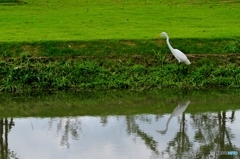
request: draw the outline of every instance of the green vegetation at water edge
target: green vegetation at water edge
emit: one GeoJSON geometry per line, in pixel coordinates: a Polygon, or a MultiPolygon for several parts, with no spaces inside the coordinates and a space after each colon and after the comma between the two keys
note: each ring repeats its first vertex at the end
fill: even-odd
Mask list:
{"type": "Polygon", "coordinates": [[[239,11],[240,5],[239,0],[226,1],[212,0],[200,1],[202,0],[182,0],[178,1],[156,0],[149,1],[127,0],[116,1],[108,0],[90,0],[86,1],[72,0],[65,1],[53,0],[20,0],[25,3],[18,3],[15,5],[0,5],[0,15],[1,19],[0,23],[1,29],[0,42],[25,41],[31,42],[34,41],[59,40],[68,41],[87,40],[110,39],[151,39],[163,31],[168,32],[171,38],[239,38],[240,32],[239,27],[239,11]]]}
{"type": "Polygon", "coordinates": [[[240,86],[240,68],[239,57],[235,54],[218,56],[218,57],[207,55],[189,57],[192,64],[188,66],[182,63],[179,64],[173,55],[167,55],[156,53],[151,56],[120,56],[104,58],[102,56],[89,58],[85,59],[84,57],[59,57],[47,58],[29,57],[24,55],[20,57],[2,59],[0,62],[0,90],[7,92],[28,92],[48,90],[64,90],[71,89],[75,90],[96,89],[138,89],[136,90],[152,88],[195,88],[218,87],[222,87],[227,88],[240,86]]]}
{"type": "Polygon", "coordinates": [[[178,104],[190,99],[190,103],[185,113],[189,113],[193,114],[201,112],[215,112],[233,110],[239,109],[239,90],[213,90],[215,89],[179,91],[174,89],[152,89],[154,90],[134,91],[123,91],[115,90],[109,91],[94,91],[72,92],[60,92],[52,94],[30,95],[29,96],[18,94],[10,94],[2,93],[0,97],[1,102],[0,105],[0,117],[25,117],[32,116],[44,117],[75,116],[86,115],[93,116],[98,115],[102,116],[109,115],[121,115],[144,114],[158,114],[160,115],[172,113],[172,112],[178,104]]]}

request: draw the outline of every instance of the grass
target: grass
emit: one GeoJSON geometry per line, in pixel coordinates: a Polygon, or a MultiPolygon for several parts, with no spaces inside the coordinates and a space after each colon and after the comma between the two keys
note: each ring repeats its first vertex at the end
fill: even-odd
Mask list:
{"type": "Polygon", "coordinates": [[[55,0],[23,0],[24,2],[8,5],[0,5],[0,17],[4,17],[0,22],[1,29],[0,44],[0,90],[7,92],[27,92],[49,90],[61,90],[72,89],[76,90],[93,89],[121,89],[168,88],[195,88],[216,87],[235,88],[240,86],[239,54],[240,50],[239,10],[240,4],[238,0],[228,1],[199,1],[182,0],[170,2],[166,0],[159,1],[115,0],[82,1],[76,0],[63,1],[55,0]],[[189,67],[179,64],[171,55],[164,39],[156,39],[156,35],[163,31],[168,31],[172,45],[187,54],[192,63],[189,67]]]}
{"type": "Polygon", "coordinates": [[[140,1],[134,0],[124,1],[100,0],[96,1],[92,0],[86,1],[71,0],[67,1],[51,0],[39,0],[35,1],[29,0],[23,0],[27,4],[23,3],[9,6],[4,5],[0,5],[0,17],[3,17],[0,22],[1,30],[0,42],[25,41],[29,42],[36,41],[68,41],[110,39],[154,39],[160,32],[165,31],[169,33],[170,38],[239,38],[240,33],[239,14],[239,9],[240,5],[239,0],[227,1],[221,1],[217,0],[211,1],[202,1],[198,0],[194,1],[187,0],[173,1],[161,0],[163,1],[140,1]]]}
{"type": "MultiPolygon", "coordinates": [[[[31,42],[13,42],[9,43],[5,42],[0,44],[0,57],[4,58],[9,57],[18,57],[22,54],[27,54],[33,57],[54,57],[63,56],[72,57],[77,56],[86,57],[84,56],[93,57],[99,57],[108,58],[112,56],[117,56],[121,59],[121,56],[138,55],[150,56],[153,58],[155,53],[161,54],[162,57],[167,54],[171,54],[169,49],[164,39],[150,39],[142,40],[107,40],[85,41],[53,41],[31,42]]],[[[174,47],[179,49],[187,54],[219,54],[240,53],[240,40],[238,39],[234,40],[230,39],[174,39],[170,41],[174,47]]]]}
{"type": "Polygon", "coordinates": [[[191,67],[183,64],[179,64],[173,56],[162,56],[157,53],[153,57],[151,56],[119,56],[111,58],[95,57],[85,59],[85,58],[64,57],[42,58],[30,57],[26,54],[22,54],[22,57],[10,58],[0,61],[0,90],[6,92],[39,92],[47,90],[50,91],[74,89],[72,90],[82,90],[95,89],[99,90],[122,89],[130,89],[137,90],[153,88],[170,88],[179,89],[206,88],[213,87],[236,88],[240,88],[240,70],[238,56],[234,55],[223,56],[218,58],[209,56],[199,58],[192,61],[191,67]]]}

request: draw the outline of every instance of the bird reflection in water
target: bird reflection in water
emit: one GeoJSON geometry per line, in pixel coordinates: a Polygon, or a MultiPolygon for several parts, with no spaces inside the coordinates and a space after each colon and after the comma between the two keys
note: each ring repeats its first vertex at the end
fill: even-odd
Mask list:
{"type": "Polygon", "coordinates": [[[179,103],[178,105],[174,110],[168,120],[166,124],[166,128],[163,130],[158,131],[160,130],[155,130],[158,132],[162,134],[166,134],[166,131],[167,133],[169,123],[172,118],[181,114],[184,112],[190,103],[189,99],[188,101],[186,101],[183,103],[179,103]]]}

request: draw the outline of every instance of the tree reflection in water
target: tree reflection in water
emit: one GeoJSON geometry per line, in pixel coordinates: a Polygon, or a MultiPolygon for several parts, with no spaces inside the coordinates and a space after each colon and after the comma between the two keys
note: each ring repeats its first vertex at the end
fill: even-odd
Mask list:
{"type": "MultiPolygon", "coordinates": [[[[165,152],[172,158],[174,154],[178,154],[173,158],[182,158],[182,155],[187,154],[191,158],[209,158],[209,152],[213,150],[216,151],[231,151],[236,150],[239,152],[239,148],[232,144],[231,140],[233,140],[235,135],[231,132],[231,128],[226,126],[226,112],[224,111],[216,114],[214,113],[207,113],[191,115],[191,125],[196,129],[194,139],[194,141],[190,141],[187,134],[185,133],[186,127],[185,120],[185,116],[184,112],[181,119],[179,132],[175,135],[174,139],[169,142],[165,152]],[[198,142],[199,146],[197,149],[193,149],[194,146],[194,142],[198,142]]],[[[232,111],[231,119],[230,123],[234,121],[234,111],[232,111]]],[[[219,156],[219,158],[225,157],[227,156],[219,156]]],[[[228,156],[230,158],[234,156],[228,156]]]]}
{"type": "MultiPolygon", "coordinates": [[[[231,141],[232,140],[234,139],[234,136],[232,132],[231,133],[231,129],[226,123],[227,121],[226,112],[224,111],[216,113],[205,113],[201,114],[191,115],[192,122],[191,124],[196,130],[194,139],[200,144],[199,148],[196,151],[197,157],[200,158],[200,156],[208,157],[210,151],[212,150],[217,151],[230,151],[237,150],[239,151],[240,149],[233,145],[231,141]]],[[[230,119],[232,120],[228,123],[230,123],[234,121],[234,111],[232,111],[230,119]]],[[[225,156],[221,156],[219,157],[223,157],[225,156]]]]}
{"type": "MultiPolygon", "coordinates": [[[[226,112],[223,111],[218,113],[211,113],[193,114],[188,116],[190,121],[186,122],[186,115],[183,111],[178,119],[179,125],[179,129],[176,133],[172,140],[167,143],[165,150],[159,150],[157,138],[156,136],[152,136],[144,131],[144,129],[141,129],[141,125],[136,121],[146,122],[151,124],[151,120],[147,115],[125,116],[126,127],[126,131],[128,135],[132,134],[136,137],[139,137],[144,143],[152,152],[151,158],[159,158],[163,159],[170,158],[168,159],[174,158],[178,159],[187,158],[193,158],[200,159],[209,157],[209,153],[211,150],[218,151],[230,151],[235,150],[239,151],[240,149],[231,143],[234,138],[234,135],[230,127],[227,126],[226,122],[233,123],[235,119],[234,115],[235,113],[233,110],[229,118],[226,116],[226,112]],[[195,131],[194,139],[190,139],[187,133],[187,131],[190,125],[195,131]]],[[[52,119],[49,121],[50,129],[53,121],[58,121],[57,128],[57,134],[61,136],[61,140],[60,145],[70,148],[69,140],[70,134],[73,139],[78,139],[81,129],[81,124],[80,118],[62,118],[56,119],[52,119]]],[[[103,127],[108,125],[108,117],[106,116],[100,117],[100,122],[103,127]]],[[[158,116],[154,119],[158,120],[162,118],[162,116],[158,116]]]]}
{"type": "Polygon", "coordinates": [[[52,128],[53,122],[57,122],[57,136],[61,136],[60,146],[66,146],[68,148],[70,147],[69,140],[69,135],[73,140],[77,140],[79,137],[79,131],[81,131],[81,122],[79,118],[71,117],[63,117],[65,118],[60,118],[50,119],[49,122],[49,130],[53,129],[52,128]]]}
{"type": "Polygon", "coordinates": [[[0,121],[0,135],[1,133],[0,142],[0,146],[1,156],[0,158],[3,159],[9,159],[11,158],[18,159],[18,157],[16,157],[16,153],[15,152],[10,150],[8,147],[9,146],[8,143],[8,137],[9,133],[11,130],[14,125],[15,127],[15,124],[13,120],[13,118],[1,118],[0,121]]]}
{"type": "MultiPolygon", "coordinates": [[[[126,120],[127,126],[126,130],[128,134],[134,134],[141,138],[144,142],[146,146],[152,150],[154,156],[158,156],[159,154],[157,147],[158,145],[157,146],[157,141],[155,141],[153,137],[149,135],[140,129],[140,127],[137,123],[136,125],[136,117],[132,116],[126,116],[126,120]]],[[[148,122],[149,120],[148,118],[144,118],[146,119],[144,120],[148,122]]]]}
{"type": "MultiPolygon", "coordinates": [[[[121,118],[125,123],[125,129],[127,134],[136,137],[142,141],[143,141],[147,148],[151,150],[152,154],[151,158],[171,159],[174,158],[193,158],[200,159],[209,157],[209,152],[213,150],[216,151],[231,151],[235,150],[240,152],[240,148],[235,146],[233,142],[234,138],[234,133],[231,128],[230,125],[235,122],[235,111],[233,111],[226,113],[226,111],[222,111],[217,113],[185,114],[183,111],[178,119],[179,127],[173,138],[168,141],[165,148],[159,146],[159,134],[154,136],[152,132],[149,133],[139,122],[151,124],[155,121],[161,120],[163,116],[159,115],[154,115],[155,119],[150,117],[149,115],[137,115],[121,116],[121,118]],[[188,134],[188,129],[194,129],[194,137],[190,138],[188,134]]],[[[82,131],[82,126],[84,122],[82,117],[65,117],[61,118],[53,118],[48,120],[49,130],[54,131],[56,130],[56,134],[60,137],[59,145],[69,148],[70,146],[70,139],[77,140],[79,139],[82,131]]],[[[0,129],[1,137],[0,141],[1,153],[1,159],[7,159],[12,158],[17,159],[17,154],[9,149],[8,138],[9,133],[15,124],[12,118],[2,118],[0,121],[0,129]]],[[[103,127],[108,126],[110,118],[107,116],[103,116],[99,118],[99,120],[103,127]]],[[[225,157],[227,156],[219,156],[219,158],[225,157]]],[[[118,116],[113,117],[118,119],[118,116]]]]}

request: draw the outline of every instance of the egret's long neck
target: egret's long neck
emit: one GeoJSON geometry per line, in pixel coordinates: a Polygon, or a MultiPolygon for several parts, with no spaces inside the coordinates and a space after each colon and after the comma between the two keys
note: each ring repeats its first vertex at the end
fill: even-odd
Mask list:
{"type": "Polygon", "coordinates": [[[168,130],[168,126],[171,119],[172,119],[173,115],[171,115],[168,120],[166,124],[166,130],[165,128],[166,132],[168,130]]]}
{"type": "Polygon", "coordinates": [[[166,38],[167,44],[168,46],[171,51],[173,51],[173,49],[171,45],[170,46],[169,38],[170,37],[166,36],[167,40],[166,38]]]}

